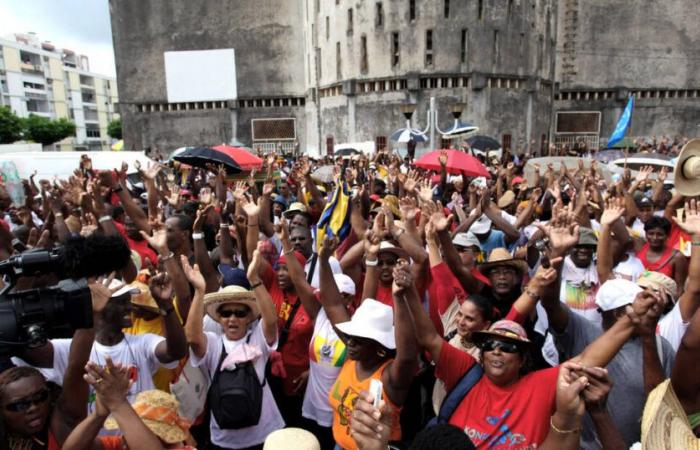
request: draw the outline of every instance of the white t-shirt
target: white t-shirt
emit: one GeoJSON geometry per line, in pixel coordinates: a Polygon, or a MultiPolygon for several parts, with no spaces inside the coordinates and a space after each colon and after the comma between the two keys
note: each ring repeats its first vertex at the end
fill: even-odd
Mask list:
{"type": "Polygon", "coordinates": [[[632,252],[628,252],[627,260],[619,262],[613,269],[613,273],[614,277],[628,280],[636,283],[638,276],[646,270],[640,259],[632,252]]]}
{"type": "Polygon", "coordinates": [[[676,352],[680,345],[682,339],[690,323],[683,321],[680,311],[680,302],[677,302],[669,313],[658,321],[657,334],[666,339],[671,345],[676,352]]]}
{"type": "Polygon", "coordinates": [[[570,256],[566,256],[562,268],[560,294],[560,301],[568,306],[571,311],[579,314],[597,325],[601,324],[602,318],[600,314],[597,310],[597,306],[595,302],[595,296],[600,285],[595,259],[587,268],[580,268],[575,266],[570,256]]]}
{"type": "Polygon", "coordinates": [[[320,426],[327,427],[332,426],[333,412],[328,400],[328,396],[338,376],[345,361],[347,351],[344,343],[339,338],[333,328],[331,322],[322,308],[316,318],[313,335],[310,341],[309,350],[310,361],[309,376],[303,402],[302,411],[303,417],[316,421],[320,426]]]}
{"type": "MultiPolygon", "coordinates": [[[[125,365],[130,367],[130,376],[135,380],[126,397],[131,404],[139,392],[155,389],[152,378],[153,374],[161,367],[172,369],[178,366],[178,360],[164,365],[159,361],[155,353],[157,345],[166,339],[164,337],[149,333],[136,335],[124,334],[124,339],[115,345],[107,346],[94,341],[89,360],[100,365],[105,365],[105,357],[109,356],[113,362],[125,365]]],[[[55,372],[62,380],[66,370],[72,339],[55,339],[51,340],[53,347],[53,368],[55,372]]],[[[88,402],[88,415],[94,410],[95,392],[91,387],[88,402]]]]}
{"type": "MultiPolygon", "coordinates": [[[[276,430],[284,428],[285,424],[280,413],[270,390],[269,383],[264,383],[261,416],[258,424],[254,426],[232,430],[224,430],[220,429],[213,415],[210,414],[210,431],[212,443],[220,447],[229,448],[246,448],[261,444],[269,434],[276,430]]],[[[231,354],[236,348],[246,342],[246,337],[236,341],[229,340],[224,335],[220,336],[210,332],[204,332],[207,339],[206,354],[200,359],[190,350],[190,364],[195,367],[203,366],[207,368],[211,378],[217,367],[220,360],[222,349],[222,340],[227,354],[231,354]]],[[[254,366],[260,381],[265,377],[265,367],[271,352],[276,349],[277,343],[271,346],[267,344],[262,329],[261,321],[256,321],[248,333],[252,333],[248,345],[259,348],[263,355],[254,360],[254,366]]]]}
{"type": "MultiPolygon", "coordinates": [[[[312,280],[310,284],[313,288],[318,289],[320,286],[320,265],[318,261],[316,261],[314,272],[312,280]]],[[[330,266],[333,274],[343,274],[342,269],[338,260],[334,257],[330,255],[329,262],[330,266]]],[[[308,280],[309,271],[311,270],[311,263],[314,258],[318,258],[317,254],[313,254],[306,263],[304,270],[308,280]]]]}
{"type": "Polygon", "coordinates": [[[517,217],[508,213],[507,211],[501,210],[501,217],[505,220],[511,225],[515,225],[517,221],[517,217]]]}

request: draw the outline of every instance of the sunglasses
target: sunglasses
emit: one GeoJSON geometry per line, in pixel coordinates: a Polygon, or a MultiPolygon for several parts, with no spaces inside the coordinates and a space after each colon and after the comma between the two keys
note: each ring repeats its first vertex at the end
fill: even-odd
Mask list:
{"type": "Polygon", "coordinates": [[[248,316],[249,312],[246,310],[242,310],[238,309],[240,310],[220,310],[218,313],[220,317],[225,318],[231,318],[229,317],[234,316],[237,318],[244,318],[248,316]]]}
{"type": "Polygon", "coordinates": [[[49,392],[46,388],[24,399],[5,405],[5,410],[12,412],[23,412],[29,409],[33,405],[38,405],[43,403],[47,401],[49,397],[49,392]]]}
{"type": "Polygon", "coordinates": [[[494,350],[499,349],[505,353],[509,353],[511,354],[520,352],[520,349],[518,345],[514,343],[507,342],[496,340],[488,340],[483,343],[480,347],[483,352],[489,352],[494,350]]]}

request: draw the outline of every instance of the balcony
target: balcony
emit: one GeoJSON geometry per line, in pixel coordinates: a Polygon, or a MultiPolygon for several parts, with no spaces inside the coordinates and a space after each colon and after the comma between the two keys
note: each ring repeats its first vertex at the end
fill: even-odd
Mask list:
{"type": "Polygon", "coordinates": [[[97,107],[96,106],[96,97],[94,94],[88,93],[84,93],[84,91],[81,95],[83,105],[88,105],[97,107]]]}
{"type": "Polygon", "coordinates": [[[89,140],[99,140],[101,137],[99,126],[89,125],[86,128],[86,138],[89,140]]]}
{"type": "Polygon", "coordinates": [[[84,116],[85,122],[98,122],[98,115],[96,110],[88,109],[84,109],[84,116]]]}

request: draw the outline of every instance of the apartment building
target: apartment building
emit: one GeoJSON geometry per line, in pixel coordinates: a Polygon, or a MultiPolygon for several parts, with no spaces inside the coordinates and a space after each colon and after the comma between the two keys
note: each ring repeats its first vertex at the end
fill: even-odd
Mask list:
{"type": "Polygon", "coordinates": [[[76,124],[76,136],[64,140],[54,145],[55,150],[67,151],[76,150],[84,151],[109,150],[112,140],[107,133],[107,128],[110,121],[118,117],[115,111],[117,100],[117,79],[90,72],[88,58],[68,49],[57,48],[49,42],[41,42],[34,33],[16,34],[11,39],[0,38],[0,105],[9,106],[19,117],[27,117],[32,114],[54,119],[67,118],[76,124]]]}

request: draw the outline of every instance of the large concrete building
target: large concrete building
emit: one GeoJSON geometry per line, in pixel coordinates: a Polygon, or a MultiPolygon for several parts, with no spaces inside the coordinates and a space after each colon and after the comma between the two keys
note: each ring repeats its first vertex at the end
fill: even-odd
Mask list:
{"type": "Polygon", "coordinates": [[[450,126],[453,108],[463,109],[461,119],[477,124],[483,133],[499,138],[505,147],[542,149],[549,143],[584,139],[597,146],[610,134],[629,94],[638,96],[631,135],[697,135],[700,120],[698,54],[699,29],[692,26],[700,17],[694,0],[672,0],[650,4],[645,0],[373,0],[200,0],[195,3],[179,0],[109,0],[126,148],[154,147],[168,152],[179,146],[238,141],[253,147],[295,149],[324,153],[344,142],[379,148],[390,146],[389,134],[404,124],[402,107],[414,104],[413,127],[424,128],[431,97],[437,109],[437,127],[450,126]],[[164,52],[234,48],[238,91],[235,98],[181,102],[168,101],[164,52]]]}
{"type": "Polygon", "coordinates": [[[58,48],[50,42],[41,42],[35,33],[15,34],[12,39],[0,39],[0,106],[9,106],[19,117],[27,117],[32,114],[54,119],[65,118],[72,120],[76,126],[76,136],[65,139],[54,146],[61,150],[109,150],[111,140],[107,134],[107,128],[110,121],[118,117],[115,111],[118,93],[116,79],[95,73],[89,71],[89,59],[70,50],[58,48]]]}

